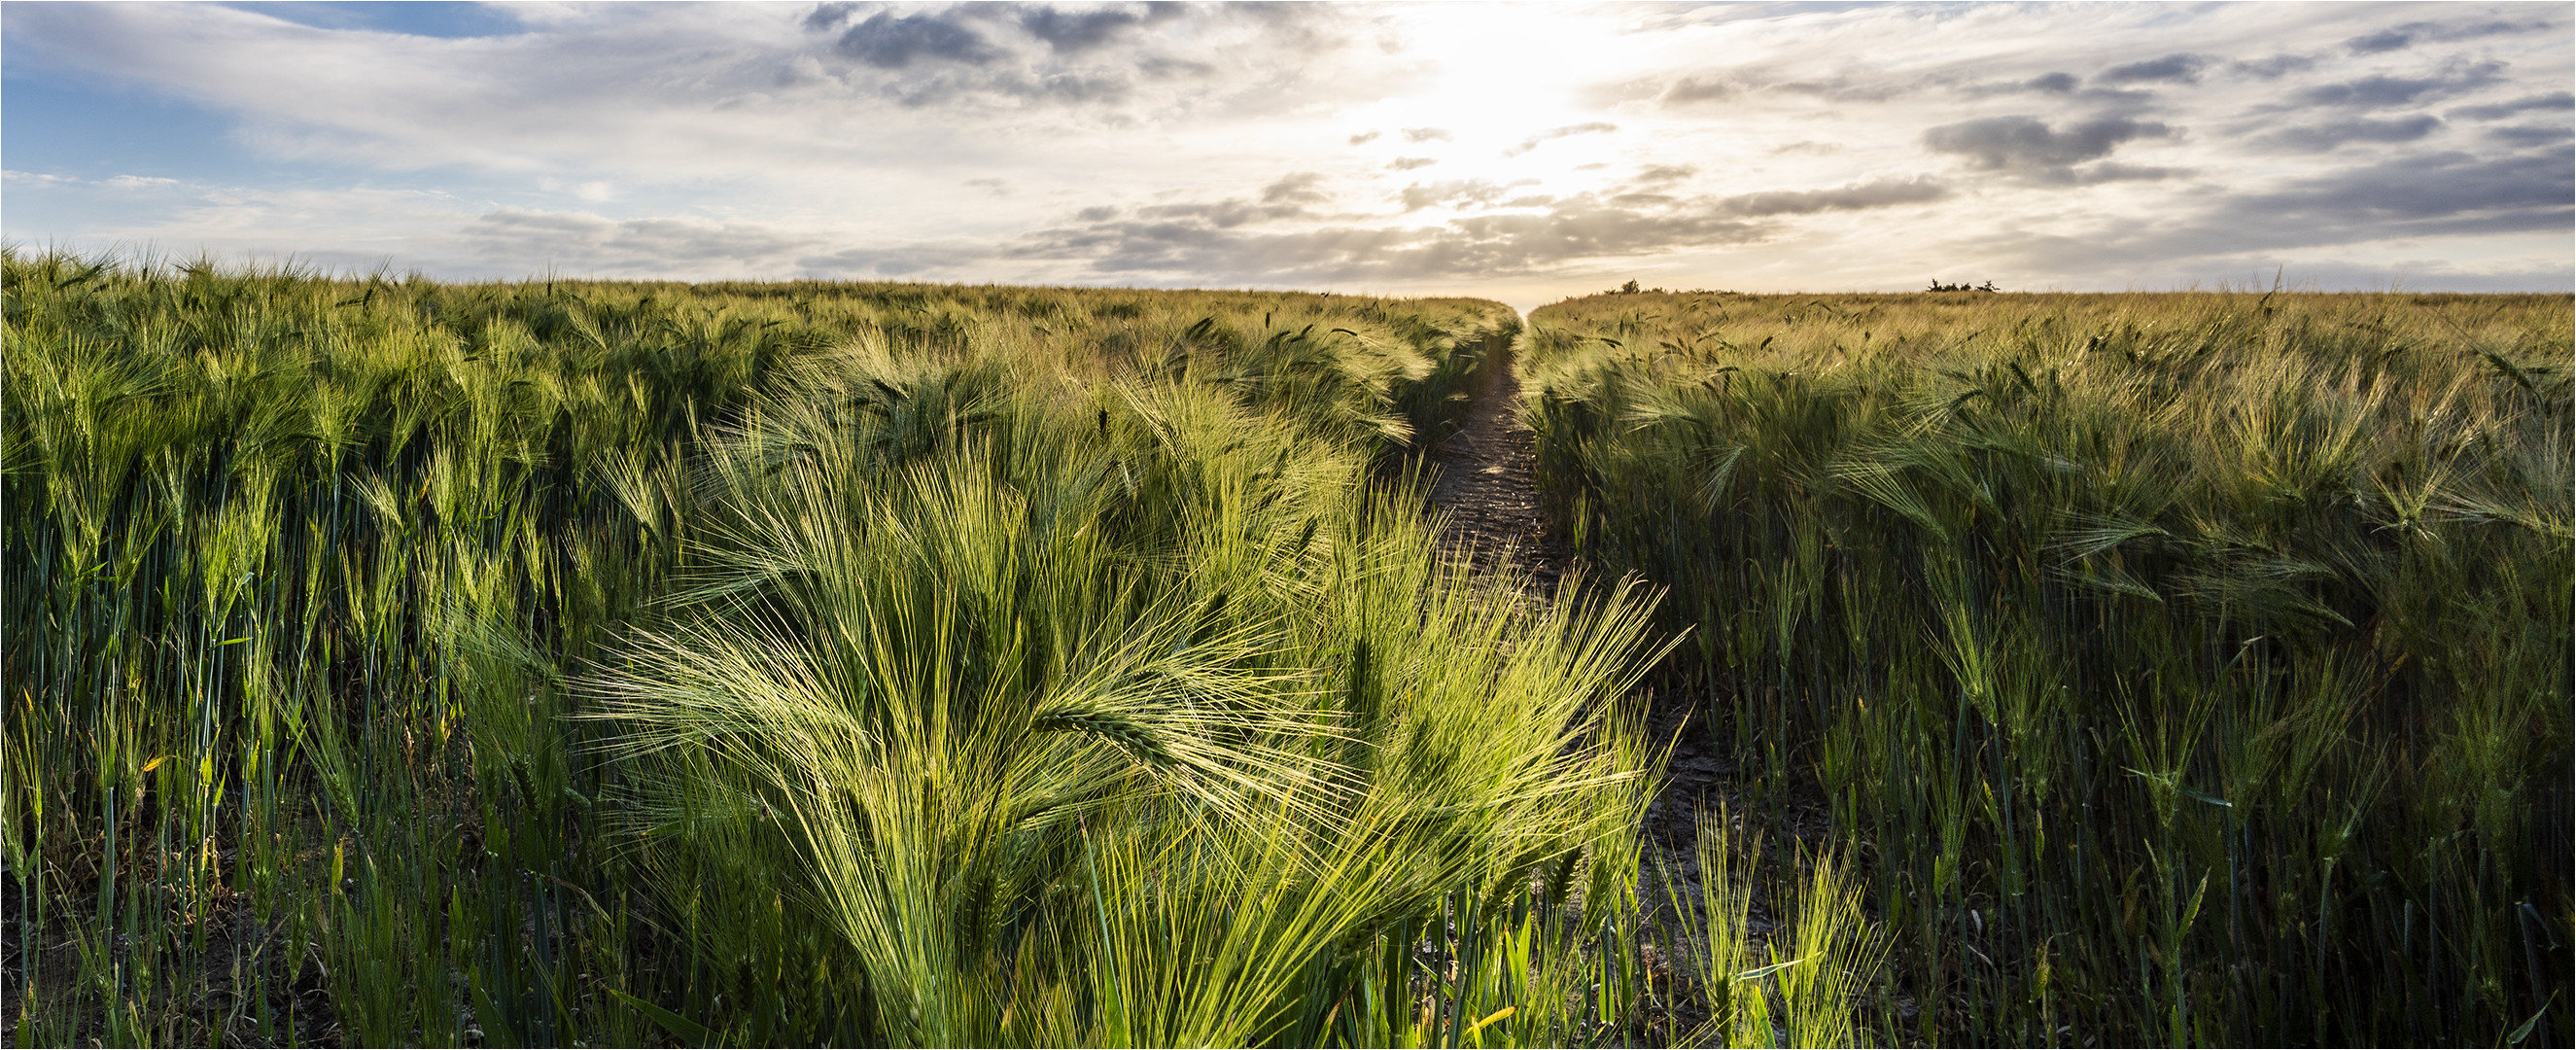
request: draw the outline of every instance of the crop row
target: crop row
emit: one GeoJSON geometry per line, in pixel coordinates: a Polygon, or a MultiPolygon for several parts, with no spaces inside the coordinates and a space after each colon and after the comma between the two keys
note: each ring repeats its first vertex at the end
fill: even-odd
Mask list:
{"type": "Polygon", "coordinates": [[[1624,695],[1641,665],[1642,605],[1622,594],[1534,603],[1451,562],[1405,490],[1397,457],[1457,419],[1461,380],[1518,321],[1485,301],[859,285],[446,284],[125,266],[15,253],[5,259],[6,727],[0,770],[10,1042],[1297,1044],[1568,1043],[1614,1037],[1642,1003],[1634,831],[1653,764],[1624,695]]]}
{"type": "Polygon", "coordinates": [[[1584,555],[1667,586],[1666,625],[1689,636],[1664,688],[1703,697],[1752,810],[1777,829],[1819,810],[1854,860],[1895,953],[1879,1025],[1892,1037],[1984,1043],[2440,1044],[2563,1039],[2570,1033],[2571,587],[2569,310],[2565,296],[2201,295],[1816,297],[1647,294],[1574,299],[1533,313],[1525,371],[1543,485],[1584,555]]]}

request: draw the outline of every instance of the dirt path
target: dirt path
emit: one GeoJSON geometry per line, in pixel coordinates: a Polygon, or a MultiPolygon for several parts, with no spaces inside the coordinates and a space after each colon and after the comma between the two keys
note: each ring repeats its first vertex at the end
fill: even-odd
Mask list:
{"type": "Polygon", "coordinates": [[[1527,571],[1544,593],[1553,593],[1568,561],[1561,538],[1551,535],[1536,494],[1533,433],[1519,418],[1519,384],[1513,369],[1517,339],[1500,354],[1488,357],[1470,381],[1470,407],[1458,430],[1448,437],[1436,456],[1432,503],[1448,513],[1447,538],[1487,571],[1527,571]]]}
{"type": "MultiPolygon", "coordinates": [[[[1535,488],[1534,434],[1520,417],[1519,384],[1513,370],[1517,345],[1486,361],[1471,384],[1471,410],[1436,455],[1431,503],[1448,514],[1447,538],[1487,571],[1525,570],[1545,595],[1551,595],[1578,561],[1563,538],[1551,529],[1535,488]]],[[[1727,772],[1714,757],[1695,691],[1655,690],[1660,675],[1650,677],[1649,731],[1657,742],[1673,743],[1666,779],[1646,815],[1644,832],[1690,893],[1698,880],[1691,849],[1699,813],[1723,797],[1727,772]]],[[[1655,883],[1652,857],[1648,860],[1648,882],[1655,883]]],[[[1584,572],[1578,578],[1598,582],[1597,573],[1584,572]]]]}
{"type": "MultiPolygon", "coordinates": [[[[1546,597],[1570,577],[1587,587],[1604,582],[1550,526],[1535,487],[1534,434],[1520,417],[1520,388],[1513,367],[1518,346],[1487,360],[1470,384],[1471,409],[1435,457],[1431,503],[1447,514],[1446,539],[1485,572],[1524,570],[1546,597]]],[[[1729,696],[1703,676],[1659,669],[1638,686],[1648,705],[1647,731],[1654,742],[1671,746],[1663,780],[1642,821],[1644,862],[1638,890],[1650,916],[1648,965],[1662,980],[1670,973],[1659,946],[1684,936],[1675,899],[1696,899],[1702,882],[1693,847],[1699,819],[1726,805],[1738,831],[1746,826],[1744,785],[1716,745],[1707,716],[1711,706],[1728,704],[1729,696]],[[1666,888],[1665,871],[1676,885],[1666,888]]],[[[1797,844],[1820,850],[1829,842],[1822,798],[1802,784],[1771,813],[1799,843],[1775,842],[1764,852],[1765,878],[1757,879],[1748,929],[1757,937],[1771,935],[1776,921],[1767,881],[1798,877],[1797,844]]],[[[1672,1000],[1648,1037],[1668,1041],[1703,1018],[1694,1000],[1672,1000]]]]}

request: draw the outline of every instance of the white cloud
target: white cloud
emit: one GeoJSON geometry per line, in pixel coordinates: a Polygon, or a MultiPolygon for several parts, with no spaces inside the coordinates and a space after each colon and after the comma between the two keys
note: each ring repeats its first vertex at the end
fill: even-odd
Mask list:
{"type": "Polygon", "coordinates": [[[1295,283],[1389,291],[1585,291],[1622,272],[1674,285],[1752,288],[1917,287],[1931,272],[2027,287],[2188,283],[2262,259],[2361,274],[2381,260],[2431,281],[2569,283],[2568,266],[2510,246],[2568,233],[2571,44],[2563,9],[2464,5],[1560,7],[808,4],[521,5],[516,34],[450,39],[303,26],[219,5],[33,5],[0,9],[13,75],[172,97],[230,116],[241,151],[289,176],[271,185],[183,169],[80,173],[13,147],[4,233],[17,240],[380,261],[460,276],[573,275],[1295,283]]]}

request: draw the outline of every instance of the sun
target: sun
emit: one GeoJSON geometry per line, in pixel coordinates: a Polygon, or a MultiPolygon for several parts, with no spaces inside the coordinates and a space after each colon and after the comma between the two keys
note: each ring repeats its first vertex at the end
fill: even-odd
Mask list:
{"type": "Polygon", "coordinates": [[[1392,14],[1410,50],[1434,59],[1438,70],[1424,89],[1388,98],[1351,112],[1349,118],[1381,135],[1364,145],[1383,162],[1381,180],[1390,184],[1483,183],[1559,195],[1596,187],[1604,158],[1621,155],[1628,147],[1616,131],[1599,131],[1579,142],[1544,137],[1555,128],[1617,124],[1586,98],[1606,60],[1623,46],[1616,29],[1600,20],[1568,18],[1562,6],[1520,4],[1432,4],[1403,7],[1392,14]]]}

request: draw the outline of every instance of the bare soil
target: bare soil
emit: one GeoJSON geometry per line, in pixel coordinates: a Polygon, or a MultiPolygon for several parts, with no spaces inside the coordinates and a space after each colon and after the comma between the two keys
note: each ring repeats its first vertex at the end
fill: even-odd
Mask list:
{"type": "MultiPolygon", "coordinates": [[[[1431,504],[1444,517],[1445,542],[1483,571],[1521,575],[1542,597],[1552,597],[1561,585],[1595,586],[1608,581],[1584,565],[1552,523],[1536,490],[1534,434],[1521,417],[1520,387],[1513,368],[1517,345],[1488,357],[1470,383],[1471,406],[1458,428],[1432,454],[1431,504]]],[[[1689,980],[1666,955],[1687,936],[1676,902],[1698,897],[1701,880],[1694,847],[1699,821],[1724,807],[1732,813],[1733,831],[1745,831],[1747,805],[1736,771],[1717,743],[1709,715],[1730,700],[1729,690],[1704,671],[1666,667],[1652,672],[1640,683],[1651,740],[1670,749],[1662,778],[1644,816],[1640,898],[1649,911],[1648,963],[1665,989],[1686,989],[1689,980]]],[[[1793,785],[1769,814],[1812,850],[1828,841],[1823,801],[1810,784],[1793,785]]],[[[1800,843],[1774,842],[1766,847],[1748,926],[1755,937],[1768,936],[1776,925],[1765,884],[1795,874],[1778,866],[1800,864],[1800,843]]],[[[1706,1017],[1693,996],[1659,991],[1662,1018],[1643,1036],[1667,1046],[1706,1017]]],[[[1745,836],[1732,836],[1740,850],[1745,836]]]]}
{"type": "MultiPolygon", "coordinates": [[[[1552,596],[1579,560],[1543,510],[1535,485],[1534,434],[1521,418],[1520,387],[1513,369],[1516,345],[1486,359],[1470,382],[1471,407],[1456,431],[1435,451],[1431,503],[1445,515],[1445,540],[1485,571],[1524,574],[1544,596],[1552,596]]],[[[1687,856],[1700,808],[1714,805],[1726,771],[1713,753],[1698,703],[1708,697],[1705,689],[1674,690],[1675,676],[1657,674],[1641,687],[1650,693],[1650,728],[1656,740],[1674,746],[1664,782],[1646,817],[1649,836],[1687,856]]],[[[1598,574],[1586,571],[1575,575],[1588,583],[1599,582],[1598,574]]]]}
{"type": "MultiPolygon", "coordinates": [[[[1446,542],[1485,571],[1526,575],[1542,596],[1552,596],[1579,562],[1543,509],[1535,485],[1534,434],[1521,418],[1520,387],[1513,370],[1515,347],[1488,357],[1470,383],[1471,406],[1459,427],[1435,452],[1431,503],[1443,515],[1446,542]]],[[[1708,696],[1706,689],[1675,689],[1675,676],[1656,674],[1640,687],[1649,694],[1649,728],[1654,740],[1673,747],[1665,777],[1647,813],[1645,832],[1690,883],[1698,881],[1690,853],[1699,812],[1722,798],[1727,770],[1710,748],[1710,734],[1698,707],[1708,696]]],[[[1601,582],[1597,573],[1573,573],[1585,585],[1601,582]]],[[[1651,884],[1655,859],[1647,859],[1651,884]]]]}

